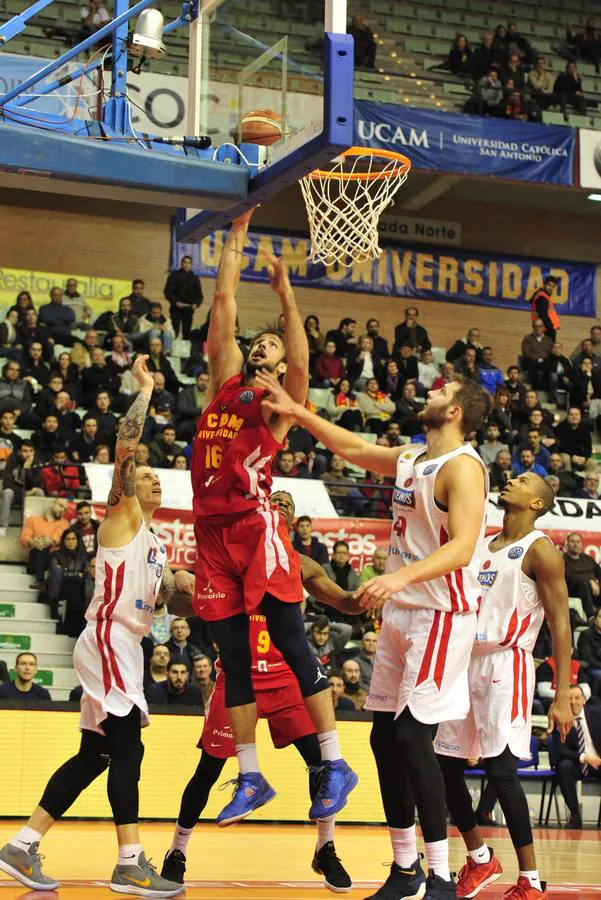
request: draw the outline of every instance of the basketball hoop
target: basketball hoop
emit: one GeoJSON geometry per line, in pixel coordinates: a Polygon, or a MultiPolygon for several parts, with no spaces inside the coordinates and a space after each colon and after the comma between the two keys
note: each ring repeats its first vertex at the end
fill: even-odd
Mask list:
{"type": "Polygon", "coordinates": [[[411,166],[411,161],[401,154],[392,151],[352,146],[333,161],[329,170],[316,169],[302,178],[300,184],[306,206],[310,229],[311,247],[310,260],[330,266],[337,262],[344,266],[376,259],[382,254],[378,242],[378,224],[381,213],[391,203],[396,192],[406,180],[411,166]]]}

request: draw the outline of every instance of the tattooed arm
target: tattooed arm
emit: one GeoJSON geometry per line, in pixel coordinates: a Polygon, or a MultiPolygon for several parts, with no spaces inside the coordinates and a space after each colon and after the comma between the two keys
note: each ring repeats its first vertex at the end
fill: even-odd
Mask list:
{"type": "Polygon", "coordinates": [[[140,386],[140,391],[124,417],[118,433],[115,452],[115,461],[112,484],[107,502],[106,516],[99,530],[99,540],[101,545],[107,547],[119,547],[129,542],[139,529],[142,515],[135,488],[135,451],[140,441],[154,384],[152,376],[146,366],[147,356],[138,356],[132,367],[132,373],[140,386]]]}

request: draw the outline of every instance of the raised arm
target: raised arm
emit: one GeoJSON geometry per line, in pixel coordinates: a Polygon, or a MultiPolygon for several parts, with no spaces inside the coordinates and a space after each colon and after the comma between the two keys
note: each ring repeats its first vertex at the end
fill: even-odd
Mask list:
{"type": "Polygon", "coordinates": [[[118,547],[128,543],[138,531],[142,518],[142,514],[135,490],[135,451],[140,441],[146,418],[150,399],[154,386],[154,381],[147,367],[148,356],[139,355],[134,362],[131,372],[140,387],[139,393],[124,417],[118,433],[115,451],[115,460],[112,483],[107,503],[106,514],[98,532],[99,542],[105,547],[118,547]]]}
{"type": "Polygon", "coordinates": [[[277,415],[293,419],[312,434],[329,449],[346,460],[370,471],[389,476],[395,476],[397,460],[404,448],[388,448],[371,444],[349,431],[329,422],[304,408],[304,402],[295,402],[286,391],[270,373],[261,372],[256,375],[257,384],[270,391],[271,397],[263,400],[263,405],[277,415]]]}
{"type": "Polygon", "coordinates": [[[380,606],[393,595],[408,585],[433,580],[468,565],[474,554],[485,510],[486,498],[484,471],[477,461],[465,455],[459,455],[445,464],[437,478],[436,493],[448,510],[449,540],[427,557],[404,567],[392,573],[373,578],[361,584],[354,596],[361,598],[361,605],[368,610],[380,606]]]}
{"type": "Polygon", "coordinates": [[[566,586],[563,557],[547,539],[539,539],[530,547],[525,560],[524,568],[529,570],[536,583],[541,599],[552,640],[552,653],[556,668],[556,689],[554,698],[548,712],[548,729],[550,733],[557,726],[560,742],[564,742],[573,722],[569,699],[572,645],[572,638],[569,614],[568,592],[566,586]]]}
{"type": "Polygon", "coordinates": [[[286,353],[287,368],[284,380],[284,387],[294,401],[304,405],[306,400],[309,383],[309,351],[307,335],[297,306],[293,290],[290,284],[286,266],[282,258],[272,257],[268,269],[272,289],[279,295],[281,305],[284,317],[284,341],[286,353]]]}
{"type": "Polygon", "coordinates": [[[301,555],[301,573],[303,585],[308,592],[318,601],[333,607],[348,615],[359,615],[364,611],[354,599],[352,593],[344,590],[329,578],[322,566],[308,556],[301,555]]]}
{"type": "Polygon", "coordinates": [[[226,240],[220,260],[211,310],[211,316],[208,334],[208,346],[210,381],[208,393],[211,398],[228,379],[241,370],[243,363],[243,356],[235,340],[235,327],[237,311],[236,300],[236,293],[239,283],[244,249],[250,220],[253,209],[234,220],[226,240]]]}

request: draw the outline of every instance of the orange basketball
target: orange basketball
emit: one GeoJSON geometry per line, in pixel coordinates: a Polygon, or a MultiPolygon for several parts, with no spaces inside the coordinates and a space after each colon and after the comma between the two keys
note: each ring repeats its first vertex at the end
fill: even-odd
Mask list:
{"type": "Polygon", "coordinates": [[[245,113],[241,119],[241,131],[240,138],[241,142],[265,146],[274,145],[282,136],[282,119],[278,113],[270,109],[256,109],[245,113]]]}

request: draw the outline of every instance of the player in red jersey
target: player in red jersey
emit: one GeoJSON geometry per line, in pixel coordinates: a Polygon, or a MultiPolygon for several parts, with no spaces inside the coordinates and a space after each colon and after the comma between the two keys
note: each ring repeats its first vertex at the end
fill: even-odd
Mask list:
{"type": "Polygon", "coordinates": [[[262,330],[253,339],[246,364],[235,339],[236,297],[251,211],[233,222],[220,259],[208,335],[209,370],[208,405],[199,420],[193,450],[191,471],[197,547],[195,613],[209,623],[220,650],[222,667],[226,676],[226,700],[235,741],[240,773],[233,799],[219,815],[217,822],[224,826],[241,819],[274,797],[274,792],[259,771],[255,740],[257,709],[252,681],[248,615],[259,612],[265,616],[271,638],[297,679],[308,712],[319,738],[322,763],[320,786],[309,813],[312,820],[340,811],[359,779],[341,758],[328,682],[305,639],[301,608],[302,590],[299,559],[292,548],[285,523],[269,502],[272,461],[282,446],[293,420],[269,412],[261,405],[266,392],[256,385],[256,374],[264,369],[282,379],[291,397],[304,404],[308,387],[308,342],[283,260],[272,257],[266,263],[272,289],[278,294],[284,317],[284,337],[275,329],[262,330]]]}
{"type": "MultiPolygon", "coordinates": [[[[309,769],[309,789],[312,798],[317,788],[316,770],[320,767],[319,744],[311,721],[307,713],[296,679],[280,653],[271,641],[264,616],[258,613],[250,615],[253,686],[255,690],[259,715],[268,720],[274,746],[279,749],[293,743],[309,769]]],[[[206,804],[210,792],[222,772],[226,759],[235,755],[234,741],[225,705],[225,679],[219,668],[216,684],[205,713],[204,729],[198,745],[202,752],[197,768],[184,791],[172,843],[163,863],[162,876],[182,883],[185,872],[187,847],[193,830],[206,804]]],[[[312,865],[315,871],[324,875],[325,885],[335,892],[349,891],[353,884],[337,856],[334,844],[334,816],[317,820],[317,842],[312,865]]],[[[302,555],[300,559],[303,585],[317,599],[352,615],[361,611],[351,595],[329,579],[322,567],[309,557],[302,555]]],[[[278,508],[288,527],[292,526],[294,515],[294,502],[290,494],[281,490],[271,495],[271,503],[278,508]]],[[[190,612],[185,605],[178,612],[190,612]]],[[[193,580],[189,590],[193,591],[193,580]]]]}

